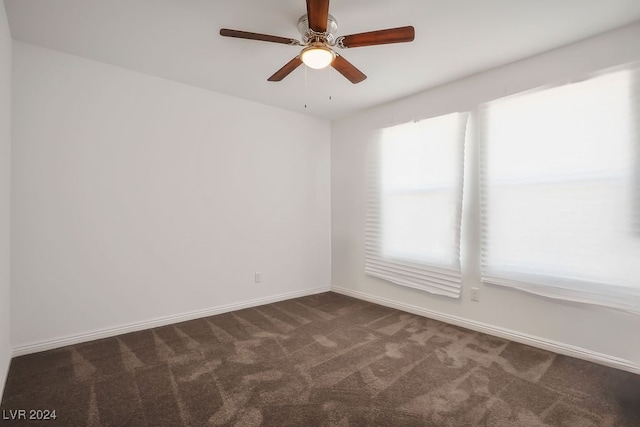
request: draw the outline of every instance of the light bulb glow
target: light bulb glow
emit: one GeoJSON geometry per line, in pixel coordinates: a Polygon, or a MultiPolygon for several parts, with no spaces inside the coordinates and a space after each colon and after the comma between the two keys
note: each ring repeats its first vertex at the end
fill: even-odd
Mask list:
{"type": "Polygon", "coordinates": [[[335,53],[330,49],[326,47],[322,46],[310,46],[302,50],[301,55],[301,59],[305,65],[311,68],[316,69],[320,69],[330,65],[335,57],[335,53]]]}

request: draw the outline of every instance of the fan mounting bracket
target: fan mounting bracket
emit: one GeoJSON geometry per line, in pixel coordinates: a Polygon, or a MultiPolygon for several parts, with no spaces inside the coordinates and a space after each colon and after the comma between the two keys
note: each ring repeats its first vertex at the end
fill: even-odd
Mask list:
{"type": "Polygon", "coordinates": [[[307,45],[313,42],[321,42],[332,46],[335,45],[336,39],[335,35],[338,29],[337,20],[332,15],[328,15],[327,30],[324,32],[317,32],[309,28],[309,23],[307,14],[304,14],[299,18],[297,26],[302,38],[303,45],[307,45]]]}

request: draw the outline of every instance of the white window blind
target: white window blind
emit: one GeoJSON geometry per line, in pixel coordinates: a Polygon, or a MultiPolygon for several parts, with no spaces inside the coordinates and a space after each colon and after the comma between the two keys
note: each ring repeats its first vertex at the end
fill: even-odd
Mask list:
{"type": "Polygon", "coordinates": [[[467,114],[456,113],[383,129],[378,134],[370,150],[369,182],[366,225],[365,272],[370,275],[384,279],[397,284],[425,290],[432,293],[458,298],[460,294],[461,279],[460,266],[460,234],[463,176],[464,142],[467,114]]]}
{"type": "Polygon", "coordinates": [[[639,121],[637,73],[629,69],[610,73],[581,82],[496,101],[484,106],[481,111],[482,145],[481,150],[482,282],[512,287],[551,297],[615,307],[640,312],[640,234],[638,226],[640,214],[640,149],[638,126],[639,121]]]}

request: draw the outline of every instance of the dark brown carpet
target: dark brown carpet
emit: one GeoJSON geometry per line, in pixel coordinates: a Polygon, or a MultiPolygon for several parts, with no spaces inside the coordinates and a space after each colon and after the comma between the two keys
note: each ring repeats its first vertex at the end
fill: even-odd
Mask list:
{"type": "MultiPolygon", "coordinates": [[[[362,425],[399,426],[624,426],[640,425],[640,376],[559,355],[333,293],[320,294],[19,357],[12,360],[2,405],[4,419],[21,410],[56,410],[57,419],[36,424],[74,426],[204,426],[208,425],[333,426],[362,425]]],[[[3,425],[31,425],[32,420],[3,421],[3,425]]]]}

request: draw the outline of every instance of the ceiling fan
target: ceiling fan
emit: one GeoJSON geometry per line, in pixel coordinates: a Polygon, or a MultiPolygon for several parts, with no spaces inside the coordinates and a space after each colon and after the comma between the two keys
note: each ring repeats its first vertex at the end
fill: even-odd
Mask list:
{"type": "Polygon", "coordinates": [[[221,36],[271,42],[303,47],[300,53],[271,76],[268,81],[280,81],[303,63],[312,68],[320,69],[330,65],[350,81],[355,84],[365,80],[367,76],[349,62],[341,55],[336,53],[332,48],[349,48],[414,41],[415,31],[413,26],[407,26],[354,34],[336,37],[337,23],[334,17],[329,14],[329,0],[306,0],[307,14],[301,17],[298,22],[298,29],[302,37],[302,42],[296,39],[223,28],[219,31],[221,36]]]}

